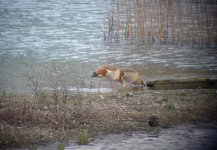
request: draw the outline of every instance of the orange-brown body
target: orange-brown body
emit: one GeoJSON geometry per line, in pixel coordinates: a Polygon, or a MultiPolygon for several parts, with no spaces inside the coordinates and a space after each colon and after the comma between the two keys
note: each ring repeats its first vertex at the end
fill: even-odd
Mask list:
{"type": "Polygon", "coordinates": [[[108,65],[101,66],[97,68],[95,72],[94,71],[92,77],[99,77],[98,88],[98,93],[100,93],[100,89],[101,79],[104,78],[105,78],[111,81],[111,84],[112,92],[114,92],[114,88],[112,82],[113,81],[118,81],[120,77],[120,72],[119,68],[112,64],[108,64],[108,65]]]}
{"type": "Polygon", "coordinates": [[[120,84],[123,90],[125,87],[125,82],[132,84],[139,85],[147,86],[146,85],[144,81],[143,81],[141,77],[137,71],[131,68],[120,68],[120,76],[118,81],[120,84]]]}
{"type": "Polygon", "coordinates": [[[101,66],[97,68],[95,72],[94,71],[92,77],[99,77],[98,88],[98,93],[100,93],[100,89],[101,79],[104,78],[105,78],[111,81],[111,86],[112,92],[114,92],[114,88],[112,82],[112,81],[116,81],[119,82],[122,89],[123,90],[125,90],[126,83],[134,84],[137,85],[141,85],[146,87],[146,83],[143,81],[141,77],[137,71],[131,68],[119,68],[113,65],[113,64],[109,64],[107,65],[101,66]]]}

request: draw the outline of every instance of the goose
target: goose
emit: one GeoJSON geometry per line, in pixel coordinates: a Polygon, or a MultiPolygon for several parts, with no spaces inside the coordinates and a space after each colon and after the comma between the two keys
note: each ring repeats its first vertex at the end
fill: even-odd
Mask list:
{"type": "Polygon", "coordinates": [[[97,77],[99,78],[98,85],[98,94],[100,94],[101,79],[106,78],[104,79],[110,80],[111,85],[112,93],[114,93],[114,87],[112,81],[118,81],[120,78],[120,69],[113,64],[106,64],[108,65],[104,65],[97,68],[96,71],[93,72],[92,77],[97,77]]]}

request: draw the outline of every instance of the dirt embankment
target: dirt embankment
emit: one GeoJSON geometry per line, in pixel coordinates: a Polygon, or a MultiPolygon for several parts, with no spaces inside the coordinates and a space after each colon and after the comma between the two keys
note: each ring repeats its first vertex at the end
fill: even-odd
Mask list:
{"type": "Polygon", "coordinates": [[[95,94],[84,94],[78,93],[70,96],[65,103],[61,102],[57,105],[50,98],[46,98],[46,101],[40,102],[31,96],[21,95],[15,95],[1,96],[0,105],[0,145],[8,147],[9,146],[30,145],[32,144],[56,140],[60,141],[66,139],[76,136],[81,129],[87,129],[89,133],[92,137],[99,135],[99,134],[112,133],[127,131],[146,130],[148,127],[147,121],[150,116],[154,116],[158,118],[160,127],[166,127],[187,122],[217,120],[217,93],[216,89],[180,89],[178,90],[138,90],[131,93],[122,93],[118,92],[114,94],[109,93],[101,95],[95,94]]]}

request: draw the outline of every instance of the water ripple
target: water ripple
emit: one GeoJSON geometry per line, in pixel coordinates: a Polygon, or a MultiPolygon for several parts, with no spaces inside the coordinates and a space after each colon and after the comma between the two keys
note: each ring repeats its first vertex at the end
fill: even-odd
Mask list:
{"type": "MultiPolygon", "coordinates": [[[[134,67],[140,71],[142,75],[148,78],[157,78],[160,76],[169,77],[168,71],[170,73],[170,77],[194,74],[192,70],[199,69],[201,74],[205,76],[217,75],[217,51],[213,49],[196,49],[189,47],[184,47],[180,48],[170,45],[165,45],[141,46],[125,44],[118,44],[108,45],[103,41],[103,37],[106,15],[106,7],[104,2],[100,0],[93,1],[89,0],[85,0],[81,2],[78,0],[69,0],[59,1],[49,0],[45,1],[39,0],[21,0],[17,1],[9,0],[6,1],[0,0],[0,33],[1,37],[0,44],[0,75],[2,78],[0,84],[0,89],[11,87],[20,87],[24,82],[22,78],[23,74],[27,74],[29,70],[24,66],[29,63],[34,69],[37,64],[43,67],[50,62],[63,63],[67,66],[76,63],[75,66],[79,66],[84,63],[87,66],[85,72],[92,72],[92,69],[100,65],[108,63],[114,63],[120,66],[127,66],[134,67]],[[152,73],[145,74],[146,70],[153,70],[152,73]],[[14,78],[14,74],[19,75],[19,78],[14,78]]],[[[75,76],[82,76],[83,72],[78,71],[75,76]]]]}

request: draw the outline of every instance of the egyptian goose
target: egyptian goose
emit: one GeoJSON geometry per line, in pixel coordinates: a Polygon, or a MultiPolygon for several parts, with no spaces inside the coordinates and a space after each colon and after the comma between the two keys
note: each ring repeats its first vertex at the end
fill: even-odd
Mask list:
{"type": "Polygon", "coordinates": [[[144,82],[139,74],[136,70],[129,68],[120,68],[120,77],[118,81],[119,82],[122,89],[123,90],[125,90],[125,82],[127,82],[131,84],[140,85],[142,85],[146,87],[146,83],[144,82]]]}
{"type": "Polygon", "coordinates": [[[97,68],[95,72],[94,71],[92,77],[99,77],[98,86],[98,92],[100,95],[100,90],[101,80],[102,78],[106,78],[106,79],[110,80],[111,84],[112,93],[114,92],[114,88],[112,82],[113,81],[118,81],[120,78],[120,71],[118,67],[117,67],[113,64],[109,64],[107,65],[101,66],[97,68]]]}

